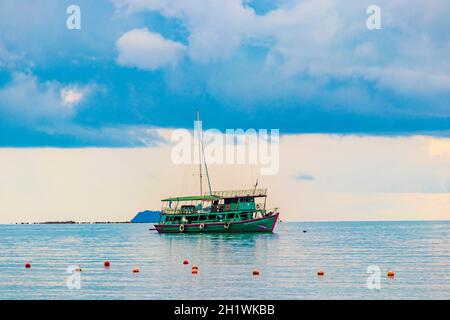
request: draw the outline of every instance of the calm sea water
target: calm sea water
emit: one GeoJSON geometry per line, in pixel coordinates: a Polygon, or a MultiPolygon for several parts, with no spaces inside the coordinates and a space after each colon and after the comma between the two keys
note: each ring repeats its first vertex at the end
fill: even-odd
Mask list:
{"type": "Polygon", "coordinates": [[[349,299],[450,299],[450,222],[352,222],[330,223],[279,223],[274,234],[234,234],[160,235],[147,229],[152,225],[144,224],[64,225],[0,225],[0,299],[349,299]],[[376,264],[381,270],[381,290],[367,289],[367,268],[376,264]],[[81,289],[67,288],[67,266],[81,265],[81,289]],[[199,265],[200,273],[194,277],[191,272],[191,264],[199,265]],[[392,281],[385,276],[388,269],[396,272],[392,281]],[[106,258],[112,263],[108,270],[102,266],[106,258]],[[322,269],[326,275],[320,279],[315,273],[322,269]],[[262,273],[256,277],[251,275],[255,267],[262,273]],[[134,266],[140,267],[140,274],[131,273],[134,266]],[[26,261],[31,261],[31,269],[23,268],[26,261]],[[190,265],[182,265],[183,259],[189,259],[190,265]]]}

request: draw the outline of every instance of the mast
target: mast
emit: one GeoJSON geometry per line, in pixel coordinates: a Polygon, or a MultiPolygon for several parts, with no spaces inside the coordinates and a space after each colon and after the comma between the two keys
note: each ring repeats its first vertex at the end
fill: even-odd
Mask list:
{"type": "Polygon", "coordinates": [[[204,152],[203,141],[201,144],[203,154],[205,169],[206,174],[208,183],[209,190],[209,194],[212,195],[212,192],[210,180],[208,169],[205,156],[204,157],[204,152]]]}
{"type": "Polygon", "coordinates": [[[203,196],[202,185],[202,149],[201,134],[201,126],[200,121],[199,112],[197,109],[197,127],[198,131],[199,147],[199,180],[200,192],[200,196],[203,196]]]}
{"type": "Polygon", "coordinates": [[[258,186],[258,179],[257,177],[256,182],[254,186],[254,190],[253,193],[255,194],[257,186],[258,186]]]}
{"type": "Polygon", "coordinates": [[[203,196],[202,189],[202,158],[205,166],[205,170],[207,178],[209,191],[209,194],[212,195],[212,191],[210,179],[208,169],[204,152],[204,149],[202,135],[202,130],[200,122],[199,111],[197,111],[197,120],[199,131],[199,162],[200,182],[200,195],[203,196]]]}

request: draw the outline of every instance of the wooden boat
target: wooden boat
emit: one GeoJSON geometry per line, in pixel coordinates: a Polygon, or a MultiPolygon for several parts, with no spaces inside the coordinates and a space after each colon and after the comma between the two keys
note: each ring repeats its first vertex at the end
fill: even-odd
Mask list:
{"type": "Polygon", "coordinates": [[[207,164],[204,160],[203,145],[199,119],[199,115],[197,112],[197,119],[200,131],[199,138],[199,159],[203,159],[208,183],[209,190],[209,194],[204,194],[202,190],[202,160],[199,164],[200,188],[200,196],[172,197],[162,200],[163,204],[159,223],[154,225],[155,229],[160,233],[217,233],[264,232],[273,232],[275,226],[279,216],[279,212],[276,208],[272,210],[266,210],[267,189],[257,189],[258,182],[257,181],[253,189],[247,190],[217,191],[211,191],[211,184],[209,176],[207,164]]]}
{"type": "Polygon", "coordinates": [[[159,233],[212,233],[269,232],[273,232],[275,226],[278,219],[279,213],[277,209],[271,210],[266,210],[266,189],[254,189],[250,190],[240,190],[213,192],[212,195],[167,198],[162,200],[163,204],[162,212],[160,222],[154,226],[159,233]]]}

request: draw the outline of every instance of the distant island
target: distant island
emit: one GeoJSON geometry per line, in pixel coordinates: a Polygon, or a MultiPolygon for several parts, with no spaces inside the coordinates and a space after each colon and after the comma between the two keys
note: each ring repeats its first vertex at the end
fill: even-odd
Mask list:
{"type": "Polygon", "coordinates": [[[140,212],[132,219],[131,220],[132,223],[154,223],[159,222],[161,212],[159,211],[154,211],[147,210],[140,212]]]}
{"type": "Polygon", "coordinates": [[[105,221],[85,222],[65,221],[47,221],[43,222],[17,222],[13,224],[20,225],[33,225],[52,224],[123,224],[132,223],[129,221],[105,221]]]}
{"type": "Polygon", "coordinates": [[[34,222],[26,222],[14,223],[17,224],[23,224],[21,225],[28,224],[112,224],[135,223],[155,223],[159,222],[161,211],[156,211],[146,210],[136,214],[130,221],[105,221],[87,222],[65,221],[56,221],[34,222]]]}

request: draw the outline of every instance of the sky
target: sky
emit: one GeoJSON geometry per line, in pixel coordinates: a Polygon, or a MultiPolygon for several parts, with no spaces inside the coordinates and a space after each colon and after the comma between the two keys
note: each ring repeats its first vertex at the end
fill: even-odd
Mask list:
{"type": "MultiPolygon", "coordinates": [[[[169,184],[161,174],[186,173],[192,178],[193,167],[173,166],[168,157],[167,129],[192,128],[195,111],[199,109],[206,128],[279,129],[281,134],[280,174],[262,178],[280,206],[290,220],[335,220],[450,219],[450,19],[450,4],[446,0],[422,1],[375,1],[381,10],[381,30],[369,30],[366,25],[368,7],[374,1],[293,0],[184,0],[20,1],[0,0],[0,149],[3,181],[0,210],[0,222],[55,219],[126,219],[137,211],[159,207],[158,199],[175,190],[182,194],[192,193],[169,184]],[[77,4],[81,10],[81,29],[69,30],[66,25],[68,5],[77,4]],[[304,200],[297,210],[291,199],[298,197],[304,200]],[[148,177],[140,173],[153,171],[159,179],[148,177]],[[155,192],[154,183],[164,187],[155,192]],[[123,192],[134,196],[118,197],[123,192]]],[[[251,184],[245,167],[213,166],[217,188],[239,188],[251,184]]]]}

